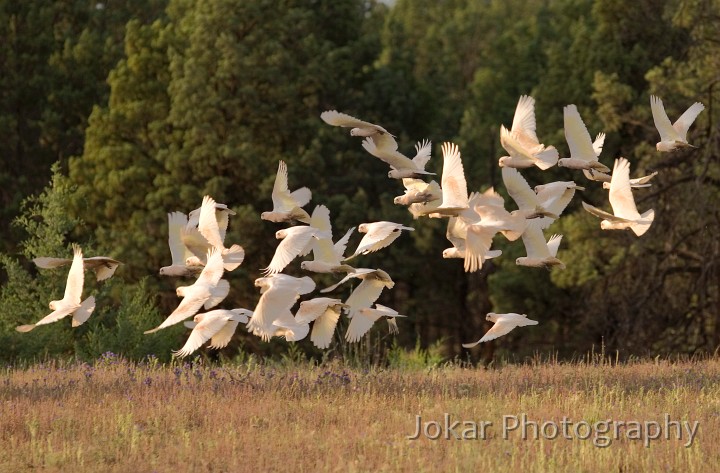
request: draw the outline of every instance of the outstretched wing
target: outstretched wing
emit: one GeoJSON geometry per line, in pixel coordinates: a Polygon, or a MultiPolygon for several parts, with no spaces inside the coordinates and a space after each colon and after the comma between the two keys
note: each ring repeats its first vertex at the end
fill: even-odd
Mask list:
{"type": "Polygon", "coordinates": [[[671,123],[665,111],[662,100],[658,97],[651,95],[650,98],[652,115],[653,117],[654,123],[660,135],[661,141],[674,141],[681,137],[671,123]]]}

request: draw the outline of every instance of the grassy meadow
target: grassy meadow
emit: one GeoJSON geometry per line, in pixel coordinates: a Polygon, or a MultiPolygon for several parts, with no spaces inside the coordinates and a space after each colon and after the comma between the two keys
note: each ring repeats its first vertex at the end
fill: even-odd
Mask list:
{"type": "MultiPolygon", "coordinates": [[[[426,369],[351,369],[335,363],[316,365],[295,362],[259,364],[253,360],[225,365],[132,363],[108,353],[94,363],[49,363],[3,369],[0,384],[0,472],[41,471],[147,472],[224,471],[522,471],[526,472],[661,471],[713,472],[720,464],[720,360],[630,362],[626,364],[534,362],[483,369],[467,369],[455,365],[426,369]],[[503,433],[503,417],[524,415],[530,420],[559,424],[564,416],[569,422],[630,421],[663,421],[665,415],[674,420],[700,423],[691,446],[686,431],[679,440],[673,429],[644,445],[645,440],[632,438],[627,429],[603,448],[589,439],[540,436],[523,439],[519,429],[503,433]],[[424,421],[443,421],[445,415],[454,420],[493,423],[485,427],[484,438],[466,439],[445,438],[412,440],[418,414],[424,421]]],[[[473,437],[462,426],[454,430],[466,437],[473,437]]]]}

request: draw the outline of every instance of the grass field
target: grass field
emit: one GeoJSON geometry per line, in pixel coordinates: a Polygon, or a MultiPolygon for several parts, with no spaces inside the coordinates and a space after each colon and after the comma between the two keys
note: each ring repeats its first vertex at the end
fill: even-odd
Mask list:
{"type": "MultiPolygon", "coordinates": [[[[348,369],[336,364],[317,366],[300,363],[262,365],[251,363],[224,366],[135,364],[108,353],[94,364],[41,364],[26,368],[4,368],[0,386],[0,472],[45,471],[141,472],[236,471],[498,471],[549,472],[718,471],[720,455],[720,361],[713,359],[683,362],[640,362],[615,365],[591,363],[532,363],[484,369],[464,369],[456,366],[428,369],[348,369]],[[454,434],[477,439],[456,439],[452,431],[433,441],[423,434],[413,441],[418,416],[425,422],[461,422],[454,434]],[[527,434],[524,439],[520,428],[508,430],[525,414],[527,434]],[[692,443],[685,426],[698,422],[692,443]],[[666,421],[689,422],[680,429],[666,421]],[[531,421],[537,422],[539,432],[536,439],[531,421]],[[561,429],[553,440],[553,425],[561,429]],[[640,433],[631,421],[640,422],[640,433]]],[[[429,437],[441,432],[434,424],[428,424],[429,437]]]]}

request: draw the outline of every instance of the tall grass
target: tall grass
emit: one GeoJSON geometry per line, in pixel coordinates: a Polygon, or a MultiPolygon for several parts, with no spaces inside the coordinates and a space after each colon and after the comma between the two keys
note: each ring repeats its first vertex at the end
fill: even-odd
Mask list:
{"type": "Polygon", "coordinates": [[[362,369],[331,362],[318,365],[289,359],[274,364],[260,363],[252,357],[218,366],[183,363],[160,365],[155,359],[133,364],[108,352],[93,364],[50,362],[22,368],[8,367],[0,372],[0,472],[37,471],[302,471],[569,471],[717,471],[720,454],[720,361],[713,359],[694,361],[638,361],[619,364],[593,359],[565,364],[546,360],[482,369],[468,369],[453,365],[425,369],[373,368],[362,369]],[[642,441],[619,438],[605,448],[596,447],[590,439],[523,439],[516,431],[503,440],[500,426],[504,415],[525,415],[532,420],[559,422],[563,417],[590,422],[606,419],[629,421],[662,420],[664,413],[674,420],[699,421],[699,431],[691,447],[684,447],[688,437],[654,440],[647,449],[642,441]],[[484,440],[407,439],[414,431],[417,414],[425,420],[442,420],[446,413],[455,420],[488,421],[495,423],[484,440]]]}

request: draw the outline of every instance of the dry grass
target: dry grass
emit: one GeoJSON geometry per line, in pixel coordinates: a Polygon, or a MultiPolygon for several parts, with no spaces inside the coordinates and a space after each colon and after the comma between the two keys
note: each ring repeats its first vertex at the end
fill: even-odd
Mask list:
{"type": "Polygon", "coordinates": [[[337,366],[267,366],[249,365],[217,367],[136,365],[108,355],[94,365],[39,365],[24,369],[6,369],[0,382],[0,472],[39,471],[177,471],[343,471],[571,471],[715,471],[720,462],[720,361],[635,363],[616,366],[587,364],[533,364],[488,370],[451,367],[428,370],[352,370],[337,366]],[[615,439],[607,448],[595,447],[591,439],[523,440],[518,432],[511,432],[508,440],[502,439],[502,416],[525,413],[532,420],[560,422],[564,415],[573,421],[624,420],[660,420],[665,412],[674,420],[700,421],[699,433],[690,448],[682,446],[688,440],[654,440],[647,449],[641,440],[615,439]],[[445,412],[455,419],[494,422],[485,440],[410,440],[418,413],[426,420],[442,420],[445,412]]]}

